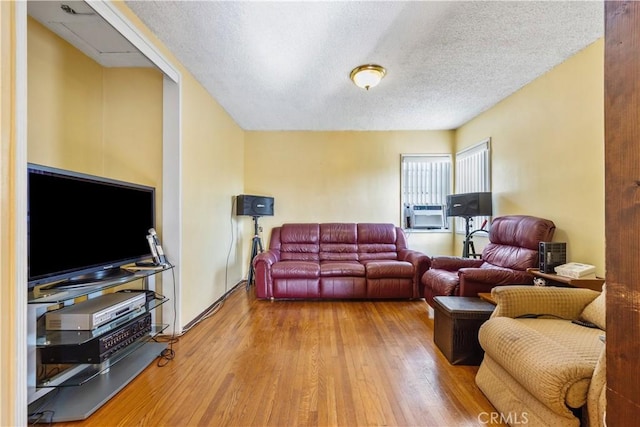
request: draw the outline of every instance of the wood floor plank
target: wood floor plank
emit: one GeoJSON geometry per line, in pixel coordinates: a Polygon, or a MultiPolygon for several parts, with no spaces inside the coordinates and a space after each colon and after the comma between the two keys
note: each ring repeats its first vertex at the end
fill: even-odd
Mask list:
{"type": "Polygon", "coordinates": [[[475,386],[476,366],[451,366],[433,343],[433,324],[424,301],[257,301],[252,289],[248,292],[241,286],[226,301],[216,314],[197,325],[174,344],[175,359],[163,367],[152,365],[87,420],[56,426],[336,426],[480,426],[479,413],[496,411],[475,386]]]}

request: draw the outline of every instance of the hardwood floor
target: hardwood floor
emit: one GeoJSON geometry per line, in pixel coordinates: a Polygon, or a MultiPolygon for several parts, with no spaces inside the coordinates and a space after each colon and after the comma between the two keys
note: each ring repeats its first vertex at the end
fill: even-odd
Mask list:
{"type": "Polygon", "coordinates": [[[226,301],[217,313],[196,326],[174,343],[175,359],[163,367],[152,365],[87,420],[73,423],[60,423],[55,426],[387,426],[479,426],[488,418],[479,414],[495,411],[475,385],[474,379],[477,367],[451,366],[433,343],[433,324],[424,301],[261,301],[255,299],[253,289],[247,293],[242,285],[226,301]]]}

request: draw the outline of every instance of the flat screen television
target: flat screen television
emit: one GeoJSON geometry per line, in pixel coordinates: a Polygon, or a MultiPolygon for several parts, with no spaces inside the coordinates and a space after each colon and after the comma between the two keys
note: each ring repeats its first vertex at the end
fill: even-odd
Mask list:
{"type": "Polygon", "coordinates": [[[28,164],[28,285],[30,290],[36,286],[47,283],[57,287],[76,286],[129,274],[119,266],[151,258],[150,248],[146,238],[149,229],[155,227],[155,189],[151,187],[33,164],[28,164]]]}

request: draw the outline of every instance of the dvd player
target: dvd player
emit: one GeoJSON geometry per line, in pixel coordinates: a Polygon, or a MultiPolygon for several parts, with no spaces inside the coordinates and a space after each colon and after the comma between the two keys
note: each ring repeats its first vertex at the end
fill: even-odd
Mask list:
{"type": "Polygon", "coordinates": [[[145,306],[146,301],[146,297],[145,293],[134,294],[128,293],[110,293],[93,298],[79,303],[46,313],[46,319],[45,324],[47,330],[92,330],[121,316],[145,306]]]}

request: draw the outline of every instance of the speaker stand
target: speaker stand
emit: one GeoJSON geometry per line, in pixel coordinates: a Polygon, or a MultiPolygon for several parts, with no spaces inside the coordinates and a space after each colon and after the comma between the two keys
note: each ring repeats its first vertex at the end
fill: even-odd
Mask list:
{"type": "Polygon", "coordinates": [[[252,246],[249,267],[248,279],[247,281],[246,290],[249,290],[255,279],[255,271],[253,265],[253,261],[257,254],[263,252],[263,247],[261,239],[259,233],[259,226],[258,222],[259,216],[253,216],[254,226],[254,235],[252,239],[252,246]]]}
{"type": "Polygon", "coordinates": [[[473,239],[473,235],[480,232],[488,233],[488,231],[484,228],[487,221],[483,223],[481,228],[474,231],[470,232],[470,223],[474,219],[470,217],[465,217],[466,223],[466,227],[464,244],[462,256],[466,258],[481,258],[483,254],[476,254],[473,239]]]}
{"type": "Polygon", "coordinates": [[[475,259],[475,249],[474,245],[470,231],[470,224],[474,218],[466,216],[465,219],[465,238],[464,242],[463,247],[462,257],[469,258],[472,253],[475,259]]]}

